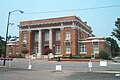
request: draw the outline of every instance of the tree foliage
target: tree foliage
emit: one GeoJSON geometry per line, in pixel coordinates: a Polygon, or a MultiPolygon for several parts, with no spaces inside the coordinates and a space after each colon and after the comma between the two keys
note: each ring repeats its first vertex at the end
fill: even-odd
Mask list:
{"type": "Polygon", "coordinates": [[[4,54],[5,50],[4,51],[5,45],[4,37],[0,36],[0,57],[4,54]]]}
{"type": "Polygon", "coordinates": [[[113,29],[112,36],[116,37],[120,42],[120,18],[117,18],[117,21],[115,21],[115,26],[117,27],[113,29]]]}
{"type": "Polygon", "coordinates": [[[23,49],[21,52],[21,53],[26,54],[30,51],[26,49],[23,49]]]}
{"type": "Polygon", "coordinates": [[[8,35],[10,36],[7,37],[7,41],[15,41],[20,37],[14,36],[8,35]]]}
{"type": "Polygon", "coordinates": [[[110,37],[107,37],[106,39],[109,43],[110,41],[111,47],[111,52],[115,53],[113,52],[119,52],[119,47],[117,43],[117,41],[110,37]]]}
{"type": "Polygon", "coordinates": [[[99,53],[99,57],[103,59],[108,59],[109,57],[108,53],[104,51],[100,51],[99,53]]]}

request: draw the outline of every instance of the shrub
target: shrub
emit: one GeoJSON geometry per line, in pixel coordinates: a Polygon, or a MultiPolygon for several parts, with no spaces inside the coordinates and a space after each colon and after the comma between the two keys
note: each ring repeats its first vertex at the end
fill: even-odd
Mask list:
{"type": "Polygon", "coordinates": [[[112,57],[118,56],[118,52],[113,52],[111,53],[112,57]]]}
{"type": "Polygon", "coordinates": [[[120,56],[120,52],[113,52],[111,53],[112,57],[120,56]]]}
{"type": "Polygon", "coordinates": [[[48,48],[46,48],[43,53],[43,55],[49,55],[47,54],[52,53],[52,49],[48,48]]]}
{"type": "Polygon", "coordinates": [[[99,53],[99,57],[103,59],[108,59],[109,57],[108,53],[104,51],[100,51],[99,53]]]}
{"type": "Polygon", "coordinates": [[[24,58],[22,54],[12,54],[11,57],[14,58],[24,58]]]}
{"type": "Polygon", "coordinates": [[[21,52],[24,54],[27,54],[29,51],[27,49],[23,49],[21,52]]]}

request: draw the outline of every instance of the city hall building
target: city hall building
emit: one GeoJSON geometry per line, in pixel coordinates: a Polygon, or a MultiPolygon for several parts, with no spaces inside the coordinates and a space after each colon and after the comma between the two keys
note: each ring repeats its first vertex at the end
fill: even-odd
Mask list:
{"type": "Polygon", "coordinates": [[[45,47],[48,47],[54,51],[55,55],[66,56],[70,55],[70,54],[74,55],[87,56],[99,56],[99,51],[103,50],[109,53],[110,53],[110,44],[106,42],[105,38],[101,37],[95,37],[93,36],[91,27],[87,25],[87,22],[83,22],[79,17],[73,16],[66,16],[62,17],[52,18],[36,20],[22,21],[20,22],[19,31],[19,46],[20,54],[23,49],[27,49],[29,51],[28,53],[29,55],[36,54],[38,59],[39,58],[40,58],[44,51],[45,47]]]}

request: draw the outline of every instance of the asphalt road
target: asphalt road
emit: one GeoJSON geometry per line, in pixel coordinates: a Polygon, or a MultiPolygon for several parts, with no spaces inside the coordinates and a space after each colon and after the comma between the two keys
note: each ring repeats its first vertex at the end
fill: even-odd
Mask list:
{"type": "MultiPolygon", "coordinates": [[[[93,63],[92,68],[92,72],[89,71],[88,64],[87,62],[60,62],[52,61],[52,62],[36,60],[31,60],[32,69],[29,70],[28,67],[29,60],[27,59],[15,59],[11,62],[11,66],[9,66],[9,62],[7,60],[6,63],[6,67],[0,67],[0,80],[120,80],[120,76],[116,76],[115,77],[116,73],[106,73],[100,72],[98,71],[109,70],[120,70],[120,63],[115,63],[109,62],[107,66],[105,67],[103,67],[99,66],[99,62],[95,63],[93,63]],[[60,71],[56,71],[56,69],[55,71],[56,65],[60,65],[62,66],[62,70],[60,71]]],[[[0,61],[0,65],[2,65],[2,61],[0,61]]]]}
{"type": "Polygon", "coordinates": [[[115,73],[106,73],[90,72],[81,72],[65,71],[66,70],[62,71],[46,70],[39,70],[41,69],[37,70],[33,69],[32,70],[24,69],[11,68],[7,68],[3,67],[5,68],[0,68],[0,80],[120,80],[120,77],[119,76],[115,76],[115,73]]]}

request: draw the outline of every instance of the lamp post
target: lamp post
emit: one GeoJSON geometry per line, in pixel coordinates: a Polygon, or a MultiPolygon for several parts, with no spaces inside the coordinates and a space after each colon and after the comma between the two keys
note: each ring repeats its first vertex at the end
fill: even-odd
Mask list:
{"type": "Polygon", "coordinates": [[[9,12],[8,16],[7,27],[6,34],[5,47],[4,60],[3,66],[5,66],[5,62],[6,58],[5,60],[6,56],[6,51],[7,47],[6,49],[7,45],[8,37],[8,32],[10,23],[9,22],[11,13],[13,13],[19,11],[21,13],[25,13],[23,11],[19,10],[16,10],[9,12]]]}

